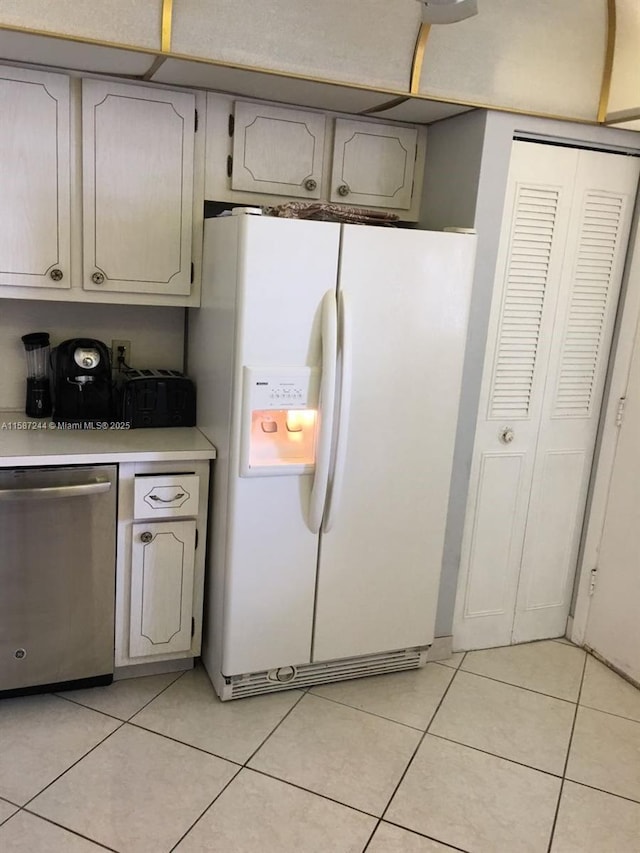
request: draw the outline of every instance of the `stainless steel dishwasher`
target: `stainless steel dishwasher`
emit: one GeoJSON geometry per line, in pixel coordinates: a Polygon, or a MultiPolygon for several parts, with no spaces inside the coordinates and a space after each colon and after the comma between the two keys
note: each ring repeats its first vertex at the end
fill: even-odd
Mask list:
{"type": "Polygon", "coordinates": [[[110,683],[113,675],[114,645],[115,545],[117,474],[116,465],[0,469],[0,696],[39,691],[110,683]]]}

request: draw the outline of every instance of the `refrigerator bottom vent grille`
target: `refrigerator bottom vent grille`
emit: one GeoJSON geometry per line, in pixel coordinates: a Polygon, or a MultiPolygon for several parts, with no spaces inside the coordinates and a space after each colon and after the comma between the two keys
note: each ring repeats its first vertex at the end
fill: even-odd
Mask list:
{"type": "Polygon", "coordinates": [[[295,676],[288,681],[280,682],[269,676],[271,671],[266,671],[233,677],[230,684],[225,685],[223,699],[241,698],[264,693],[304,687],[330,682],[416,668],[425,665],[428,646],[386,653],[312,664],[306,664],[295,667],[295,676]]]}

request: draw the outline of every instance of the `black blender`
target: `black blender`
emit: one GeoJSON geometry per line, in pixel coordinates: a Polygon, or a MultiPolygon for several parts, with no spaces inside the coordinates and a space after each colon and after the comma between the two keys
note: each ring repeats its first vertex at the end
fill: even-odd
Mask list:
{"type": "Polygon", "coordinates": [[[25,347],[28,372],[25,411],[26,415],[31,417],[42,418],[50,416],[52,411],[49,375],[49,363],[50,345],[48,333],[38,332],[22,336],[22,340],[25,347]]]}

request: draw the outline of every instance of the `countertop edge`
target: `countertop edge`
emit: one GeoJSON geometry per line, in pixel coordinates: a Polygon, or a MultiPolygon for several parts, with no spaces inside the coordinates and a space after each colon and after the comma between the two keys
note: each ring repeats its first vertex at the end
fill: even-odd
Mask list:
{"type": "Polygon", "coordinates": [[[217,455],[216,448],[198,427],[153,428],[129,430],[73,430],[57,429],[50,424],[34,422],[23,415],[0,410],[0,468],[58,465],[104,464],[140,462],[201,461],[215,459],[217,455]]]}
{"type": "Polygon", "coordinates": [[[116,464],[120,463],[137,462],[203,461],[216,459],[216,449],[212,447],[211,451],[205,450],[189,451],[185,450],[177,451],[166,450],[157,452],[147,451],[77,453],[57,454],[39,454],[15,456],[0,456],[0,468],[24,467],[50,465],[116,464]]]}

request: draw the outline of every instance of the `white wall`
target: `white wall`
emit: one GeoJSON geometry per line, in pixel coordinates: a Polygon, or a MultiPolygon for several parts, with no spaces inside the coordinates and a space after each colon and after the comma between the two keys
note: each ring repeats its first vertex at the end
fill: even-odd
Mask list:
{"type": "Polygon", "coordinates": [[[182,370],[184,342],[184,309],[180,308],[43,302],[32,300],[0,300],[0,409],[22,409],[24,405],[26,363],[21,336],[27,333],[42,331],[49,333],[52,346],[72,337],[89,337],[98,339],[110,347],[112,339],[129,340],[132,345],[132,367],[161,367],[182,370]]]}

